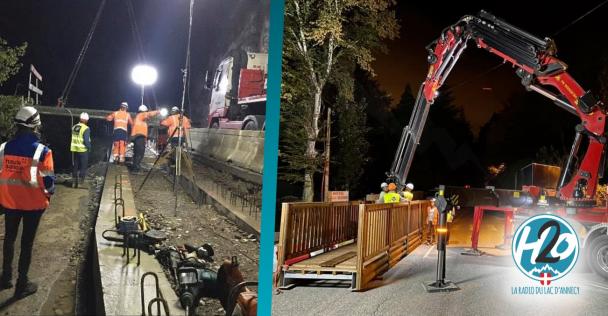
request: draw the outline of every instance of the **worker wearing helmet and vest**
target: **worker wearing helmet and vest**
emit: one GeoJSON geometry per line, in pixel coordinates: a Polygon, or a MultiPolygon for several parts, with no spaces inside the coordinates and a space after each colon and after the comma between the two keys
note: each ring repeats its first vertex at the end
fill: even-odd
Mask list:
{"type": "Polygon", "coordinates": [[[407,183],[402,194],[403,194],[403,198],[407,201],[412,201],[414,197],[413,193],[414,185],[411,183],[407,183]]]}
{"type": "Polygon", "coordinates": [[[395,183],[392,183],[388,184],[388,191],[384,196],[384,203],[398,203],[402,201],[402,197],[397,193],[396,194],[397,187],[395,183]]]}
{"type": "Polygon", "coordinates": [[[84,112],[80,116],[80,122],[72,127],[71,134],[71,144],[70,149],[73,155],[73,164],[72,187],[78,188],[80,182],[81,186],[85,187],[85,180],[88,163],[89,153],[91,149],[90,130],[87,125],[89,118],[88,113],[84,112]]]}
{"type": "Polygon", "coordinates": [[[180,116],[180,111],[178,107],[174,106],[171,110],[171,115],[169,116],[161,122],[161,125],[168,128],[168,133],[169,141],[172,146],[177,146],[179,141],[180,135],[182,143],[186,142],[189,132],[188,132],[191,127],[190,121],[184,114],[183,118],[182,127],[184,132],[182,134],[178,131],[180,116]]]}
{"type": "Polygon", "coordinates": [[[135,117],[131,135],[134,145],[134,150],[132,170],[137,173],[140,169],[140,165],[145,153],[145,148],[148,136],[148,127],[147,120],[161,113],[157,110],[153,111],[148,111],[147,105],[141,105],[138,109],[138,113],[135,117]]]}
{"type": "Polygon", "coordinates": [[[113,155],[115,163],[124,163],[125,159],[126,146],[128,138],[128,126],[134,126],[130,115],[127,111],[129,105],[125,102],[122,102],[119,110],[112,113],[105,118],[109,121],[113,121],[114,125],[113,134],[113,155]]]}
{"type": "Polygon", "coordinates": [[[14,119],[18,129],[16,135],[9,141],[0,145],[0,205],[5,213],[5,232],[3,250],[3,267],[0,279],[0,289],[12,288],[12,264],[14,253],[14,245],[21,221],[23,225],[21,240],[21,248],[18,267],[18,276],[15,291],[15,297],[19,299],[35,293],[37,289],[37,284],[29,281],[28,274],[35,236],[42,214],[49,204],[50,198],[54,191],[54,169],[52,151],[39,141],[38,131],[41,125],[39,112],[34,108],[27,106],[20,109],[14,119]]]}
{"type": "Polygon", "coordinates": [[[382,182],[380,188],[381,186],[381,191],[378,198],[376,202],[376,204],[380,204],[384,203],[384,197],[388,191],[388,185],[386,182],[382,182]]]}

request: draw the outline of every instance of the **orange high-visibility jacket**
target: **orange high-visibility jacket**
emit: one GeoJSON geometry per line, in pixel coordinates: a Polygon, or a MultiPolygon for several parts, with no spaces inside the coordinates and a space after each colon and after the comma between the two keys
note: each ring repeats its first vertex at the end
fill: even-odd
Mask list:
{"type": "Polygon", "coordinates": [[[152,111],[148,112],[141,112],[136,115],[134,121],[131,136],[141,135],[147,138],[148,134],[148,126],[146,121],[150,118],[159,114],[161,112],[159,111],[152,111]]]}
{"type": "MultiPolygon", "coordinates": [[[[179,119],[180,115],[179,114],[175,114],[168,117],[160,123],[164,126],[169,128],[168,129],[168,137],[171,137],[173,134],[173,138],[179,137],[179,133],[177,132],[176,131],[174,135],[174,131],[178,128],[179,124],[179,119]]],[[[190,121],[185,115],[183,118],[183,127],[185,130],[185,135],[182,135],[182,137],[186,137],[186,139],[188,135],[188,131],[191,127],[190,121]]]]}
{"type": "Polygon", "coordinates": [[[126,111],[119,110],[112,113],[106,117],[106,120],[110,121],[114,121],[114,130],[119,129],[126,131],[128,130],[128,125],[129,125],[133,126],[133,122],[129,113],[126,111]]]}
{"type": "Polygon", "coordinates": [[[19,135],[14,139],[6,143],[0,144],[0,205],[8,210],[19,211],[34,211],[43,210],[47,208],[49,204],[49,198],[54,190],[54,167],[52,153],[50,149],[39,142],[36,136],[29,134],[19,135]]]}

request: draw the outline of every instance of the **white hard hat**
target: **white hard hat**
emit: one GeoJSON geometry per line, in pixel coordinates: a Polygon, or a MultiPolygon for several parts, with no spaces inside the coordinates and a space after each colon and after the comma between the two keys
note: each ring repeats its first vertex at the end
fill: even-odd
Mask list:
{"type": "Polygon", "coordinates": [[[128,108],[128,103],[127,102],[123,102],[119,105],[122,107],[128,108]]]}
{"type": "Polygon", "coordinates": [[[80,120],[88,121],[89,120],[89,116],[88,113],[84,112],[83,111],[80,115],[80,120]]]}
{"type": "Polygon", "coordinates": [[[406,188],[412,190],[414,189],[414,185],[411,183],[407,183],[406,186],[406,188]]]}
{"type": "Polygon", "coordinates": [[[385,182],[381,183],[381,186],[379,186],[383,189],[389,185],[385,182]]]}
{"type": "Polygon", "coordinates": [[[179,110],[179,108],[177,106],[173,106],[171,109],[172,114],[174,112],[178,112],[179,110]]]}
{"type": "Polygon", "coordinates": [[[20,109],[17,113],[14,119],[16,124],[31,128],[41,125],[40,116],[38,112],[35,108],[30,106],[27,106],[20,109]]]}
{"type": "Polygon", "coordinates": [[[139,112],[144,112],[148,111],[148,109],[146,105],[140,105],[138,109],[139,112]]]}

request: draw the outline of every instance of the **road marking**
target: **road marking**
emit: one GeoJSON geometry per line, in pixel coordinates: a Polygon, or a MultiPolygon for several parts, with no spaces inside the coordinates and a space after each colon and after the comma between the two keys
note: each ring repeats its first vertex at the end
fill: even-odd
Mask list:
{"type": "MultiPolygon", "coordinates": [[[[423,257],[423,259],[429,256],[430,252],[434,250],[436,250],[436,244],[432,245],[431,245],[423,257]]],[[[451,257],[450,253],[449,248],[446,248],[446,258],[450,258],[451,257]]]]}
{"type": "Polygon", "coordinates": [[[599,288],[606,290],[608,290],[608,287],[589,281],[587,285],[588,285],[599,288]]]}
{"type": "Polygon", "coordinates": [[[608,290],[608,287],[605,287],[593,284],[588,284],[588,285],[598,288],[606,290],[608,290]]]}

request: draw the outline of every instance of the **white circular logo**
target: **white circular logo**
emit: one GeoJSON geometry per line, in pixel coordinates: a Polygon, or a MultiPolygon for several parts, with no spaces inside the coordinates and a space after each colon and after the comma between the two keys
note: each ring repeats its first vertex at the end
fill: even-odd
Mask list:
{"type": "Polygon", "coordinates": [[[512,256],[519,270],[527,276],[535,280],[540,281],[542,285],[549,285],[551,281],[557,280],[570,272],[575,265],[577,261],[579,253],[579,242],[576,233],[570,224],[559,216],[548,214],[541,214],[528,219],[518,227],[513,238],[512,245],[512,256]]]}

